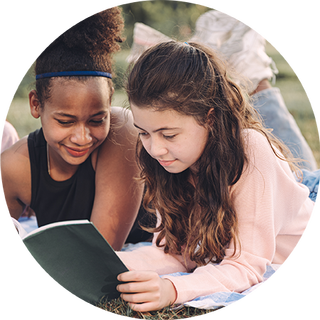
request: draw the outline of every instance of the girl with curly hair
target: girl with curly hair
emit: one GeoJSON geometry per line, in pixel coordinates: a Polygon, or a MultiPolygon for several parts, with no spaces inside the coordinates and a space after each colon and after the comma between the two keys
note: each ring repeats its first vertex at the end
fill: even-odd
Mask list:
{"type": "MultiPolygon", "coordinates": [[[[32,116],[41,119],[42,127],[16,143],[1,156],[3,186],[8,207],[12,217],[18,220],[25,207],[29,206],[35,213],[39,226],[59,221],[85,219],[91,220],[101,233],[114,248],[120,250],[127,238],[137,216],[142,198],[142,186],[137,184],[134,179],[139,171],[134,159],[134,145],[136,136],[129,113],[127,115],[119,108],[111,107],[111,100],[114,91],[112,81],[112,54],[120,49],[121,35],[123,27],[123,21],[120,9],[115,7],[96,14],[78,23],[55,40],[38,58],[35,65],[36,88],[29,93],[29,102],[32,116]]],[[[135,229],[131,242],[142,240],[145,235],[135,229]]]]}

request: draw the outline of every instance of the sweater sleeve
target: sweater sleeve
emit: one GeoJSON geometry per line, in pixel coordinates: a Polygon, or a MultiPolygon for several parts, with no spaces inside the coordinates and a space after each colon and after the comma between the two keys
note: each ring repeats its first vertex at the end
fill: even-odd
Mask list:
{"type": "Polygon", "coordinates": [[[266,139],[260,134],[252,130],[248,130],[247,141],[249,163],[246,167],[240,179],[231,189],[230,193],[238,219],[238,227],[240,246],[232,257],[234,244],[230,244],[224,259],[219,265],[210,264],[196,268],[192,274],[179,277],[166,276],[175,286],[178,294],[176,304],[191,300],[197,297],[220,291],[230,291],[241,292],[262,281],[267,265],[272,263],[276,250],[276,237],[288,225],[292,226],[290,231],[300,236],[304,226],[295,225],[295,219],[300,213],[300,208],[304,208],[304,204],[308,200],[308,191],[301,185],[297,183],[287,163],[277,158],[274,154],[266,139]]]}

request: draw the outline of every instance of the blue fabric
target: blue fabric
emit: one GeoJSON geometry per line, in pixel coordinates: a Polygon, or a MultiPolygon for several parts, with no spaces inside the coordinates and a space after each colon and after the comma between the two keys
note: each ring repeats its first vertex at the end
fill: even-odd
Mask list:
{"type": "Polygon", "coordinates": [[[28,233],[29,233],[34,230],[38,228],[37,220],[35,216],[30,216],[32,217],[20,217],[18,221],[22,226],[24,230],[28,233]]]}
{"type": "Polygon", "coordinates": [[[277,88],[272,88],[260,91],[252,96],[253,101],[253,105],[260,115],[264,123],[267,128],[273,129],[272,133],[285,144],[290,150],[294,157],[305,160],[302,163],[302,167],[311,171],[317,170],[317,165],[312,152],[301,132],[294,119],[287,109],[279,89],[277,88]]]}
{"type": "Polygon", "coordinates": [[[314,171],[302,170],[303,174],[303,179],[302,183],[308,187],[310,191],[309,198],[313,201],[315,202],[316,200],[319,187],[320,175],[320,170],[314,171]]]}
{"type": "MultiPolygon", "coordinates": [[[[269,308],[270,320],[275,320],[275,271],[271,266],[267,266],[267,269],[263,277],[268,284],[258,284],[241,293],[231,292],[218,292],[204,296],[198,297],[184,304],[195,307],[204,306],[204,308],[211,308],[218,305],[224,305],[227,309],[227,319],[247,320],[250,317],[254,317],[255,308],[249,304],[254,303],[254,299],[259,297],[254,289],[262,285],[269,287],[269,291],[265,289],[266,296],[264,296],[264,306],[269,308]]],[[[179,276],[188,275],[188,273],[180,272],[169,274],[172,276],[179,276]]]]}

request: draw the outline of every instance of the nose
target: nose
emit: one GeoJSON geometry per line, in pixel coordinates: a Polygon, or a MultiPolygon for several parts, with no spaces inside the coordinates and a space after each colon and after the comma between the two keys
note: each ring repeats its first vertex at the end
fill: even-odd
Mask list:
{"type": "Polygon", "coordinates": [[[154,138],[151,142],[149,148],[150,152],[149,152],[152,157],[154,158],[158,158],[168,153],[168,151],[165,145],[160,139],[154,138]]]}
{"type": "Polygon", "coordinates": [[[80,124],[75,127],[70,139],[71,142],[80,146],[85,146],[91,143],[92,142],[92,138],[91,133],[89,128],[82,124],[80,124]]]}

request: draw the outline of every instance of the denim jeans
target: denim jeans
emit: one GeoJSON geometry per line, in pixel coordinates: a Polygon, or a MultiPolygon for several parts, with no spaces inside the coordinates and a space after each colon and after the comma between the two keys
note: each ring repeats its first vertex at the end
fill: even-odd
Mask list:
{"type": "Polygon", "coordinates": [[[312,171],[317,170],[317,165],[315,159],[311,150],[301,133],[301,132],[294,119],[287,109],[279,89],[277,88],[272,88],[260,91],[252,96],[253,100],[253,105],[260,115],[261,116],[266,127],[273,129],[272,133],[288,147],[292,153],[294,157],[305,160],[300,163],[302,168],[312,171]]]}
{"type": "Polygon", "coordinates": [[[303,174],[303,179],[302,183],[308,187],[310,191],[309,197],[312,201],[316,201],[318,191],[319,187],[320,175],[320,170],[314,171],[313,172],[306,170],[302,170],[303,174]]]}

